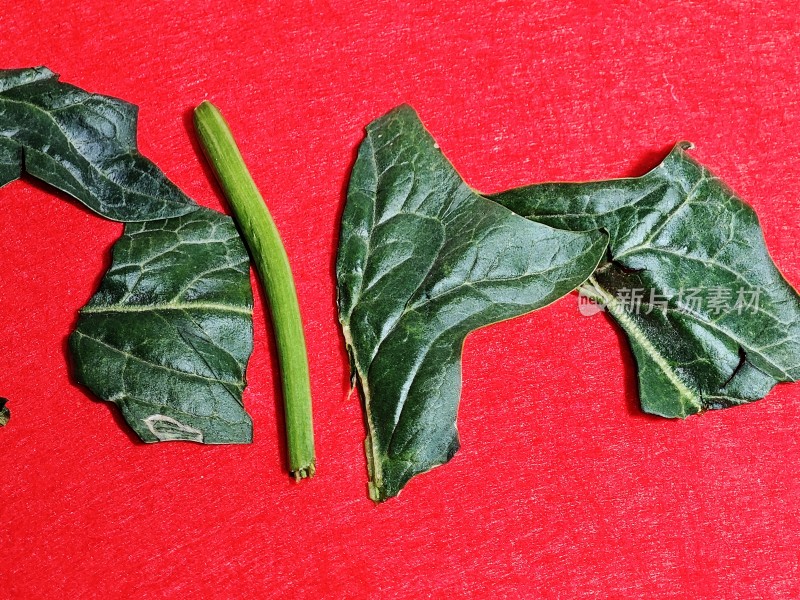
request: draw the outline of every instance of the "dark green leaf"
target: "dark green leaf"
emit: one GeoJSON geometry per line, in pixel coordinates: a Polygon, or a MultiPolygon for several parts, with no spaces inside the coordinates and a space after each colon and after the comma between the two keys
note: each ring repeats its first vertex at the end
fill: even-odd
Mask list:
{"type": "Polygon", "coordinates": [[[17,179],[21,176],[21,166],[22,160],[20,148],[13,143],[6,139],[0,138],[0,187],[17,179]]]}
{"type": "Polygon", "coordinates": [[[112,265],[92,300],[83,308],[71,344],[80,380],[100,397],[119,405],[125,418],[144,441],[187,440],[208,443],[249,443],[252,439],[252,423],[242,404],[246,365],[252,350],[252,294],[249,282],[249,261],[231,219],[208,209],[200,208],[189,214],[165,220],[126,225],[125,232],[114,248],[112,265]]]}
{"type": "Polygon", "coordinates": [[[5,426],[9,422],[10,418],[10,412],[6,405],[8,400],[4,398],[0,398],[0,427],[5,426]]]}
{"type": "Polygon", "coordinates": [[[353,169],[343,218],[337,267],[339,314],[356,378],[363,393],[369,431],[366,446],[371,481],[370,494],[375,501],[395,496],[411,477],[450,460],[459,446],[455,420],[461,388],[460,359],[465,335],[479,327],[514,317],[551,303],[585,281],[602,257],[607,241],[605,234],[558,231],[526,220],[475,193],[462,180],[442,154],[411,108],[401,107],[370,125],[353,169]]]}
{"type": "Polygon", "coordinates": [[[117,99],[91,94],[73,86],[58,82],[57,76],[44,67],[34,69],[0,70],[0,185],[18,178],[23,168],[29,174],[73,196],[104,217],[127,222],[166,218],[190,212],[196,206],[155,165],[138,152],[136,142],[137,107],[117,99]]]}
{"type": "Polygon", "coordinates": [[[682,417],[707,409],[720,408],[756,400],[764,396],[776,383],[800,379],[800,298],[772,263],[756,215],[717,178],[687,155],[688,144],[679,144],[657,168],[642,177],[586,183],[554,183],[529,186],[490,197],[533,221],[572,231],[604,230],[610,234],[610,253],[584,291],[605,305],[627,333],[638,365],[641,402],[644,411],[668,417],[682,417]]]}
{"type": "Polygon", "coordinates": [[[71,340],[78,378],[101,398],[119,404],[126,420],[144,441],[185,440],[209,443],[244,443],[252,440],[252,424],[242,405],[245,368],[252,349],[252,303],[247,255],[230,218],[194,204],[155,165],[136,151],[136,107],[113,98],[91,94],[62,82],[47,68],[0,71],[0,186],[21,176],[22,170],[72,195],[104,217],[127,222],[124,234],[114,247],[113,263],[95,296],[83,311],[71,340]]]}

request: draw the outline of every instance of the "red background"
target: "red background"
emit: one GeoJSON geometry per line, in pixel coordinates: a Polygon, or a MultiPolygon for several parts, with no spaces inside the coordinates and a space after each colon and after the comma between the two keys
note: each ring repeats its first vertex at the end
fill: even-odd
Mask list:
{"type": "Polygon", "coordinates": [[[245,400],[256,426],[253,446],[205,447],[184,443],[143,445],[133,440],[113,410],[71,381],[64,345],[79,309],[93,293],[121,228],[27,180],[0,190],[0,393],[10,399],[12,421],[0,434],[0,596],[16,598],[361,597],[525,596],[551,598],[796,598],[800,596],[800,386],[781,385],[760,403],[676,421],[645,417],[637,407],[634,366],[620,332],[605,316],[580,317],[574,295],[537,313],[478,331],[466,341],[460,427],[463,447],[452,462],[412,481],[400,497],[377,507],[367,498],[361,410],[349,393],[345,354],[335,315],[333,261],[348,172],[365,125],[401,102],[412,103],[467,182],[487,193],[523,183],[639,175],[649,168],[680,138],[697,144],[694,154],[758,210],[774,260],[794,285],[800,284],[800,199],[800,35],[795,2],[596,2],[431,3],[342,1],[126,3],[102,0],[50,3],[3,1],[0,11],[0,68],[46,65],[82,88],[123,98],[140,106],[139,146],[186,192],[205,206],[225,209],[190,133],[189,109],[208,97],[225,113],[285,239],[297,281],[310,351],[318,456],[318,477],[296,486],[282,464],[274,369],[260,296],[256,306],[256,342],[245,400]]]}

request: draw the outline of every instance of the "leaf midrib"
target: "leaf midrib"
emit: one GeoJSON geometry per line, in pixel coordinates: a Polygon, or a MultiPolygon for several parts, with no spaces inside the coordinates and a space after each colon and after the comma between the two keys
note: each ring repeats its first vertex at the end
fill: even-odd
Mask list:
{"type": "Polygon", "coordinates": [[[613,295],[599,284],[594,278],[590,277],[588,281],[593,289],[583,288],[586,293],[603,302],[607,309],[619,322],[634,340],[661,370],[670,382],[681,395],[681,399],[685,400],[697,409],[702,411],[702,405],[699,392],[692,389],[681,379],[666,359],[651,342],[644,331],[634,322],[613,295]]]}
{"type": "Polygon", "coordinates": [[[242,392],[244,388],[242,382],[219,379],[176,369],[172,367],[150,361],[132,354],[96,338],[76,330],[73,334],[87,339],[109,349],[114,352],[123,355],[126,359],[130,359],[149,366],[155,368],[178,374],[186,377],[200,379],[225,386],[228,385],[235,387],[237,391],[242,392]]]}
{"type": "Polygon", "coordinates": [[[247,316],[251,316],[253,312],[252,309],[240,308],[235,306],[215,303],[162,303],[160,304],[138,305],[129,305],[85,306],[79,311],[82,314],[119,313],[127,313],[148,312],[170,310],[180,310],[184,311],[199,310],[228,312],[247,316]]]}

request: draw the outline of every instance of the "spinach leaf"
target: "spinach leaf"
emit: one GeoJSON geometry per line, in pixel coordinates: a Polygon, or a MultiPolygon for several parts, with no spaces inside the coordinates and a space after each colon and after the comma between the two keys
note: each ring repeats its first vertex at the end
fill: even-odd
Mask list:
{"type": "Polygon", "coordinates": [[[10,412],[6,405],[8,400],[5,398],[0,398],[0,427],[5,426],[9,422],[10,418],[10,412]]]}
{"type": "Polygon", "coordinates": [[[455,424],[461,386],[460,359],[465,335],[480,327],[526,313],[555,301],[585,281],[604,254],[608,236],[598,231],[575,234],[528,221],[471,190],[447,161],[412,109],[404,105],[369,125],[352,172],[342,223],[337,269],[339,315],[351,359],[353,375],[363,394],[369,434],[365,443],[370,476],[370,496],[377,502],[396,495],[412,476],[449,461],[460,446],[455,424]]]}
{"type": "Polygon", "coordinates": [[[252,301],[247,253],[230,218],[199,206],[181,192],[156,166],[138,152],[136,144],[136,107],[113,98],[95,95],[58,81],[57,75],[43,68],[0,71],[0,186],[20,177],[23,171],[71,195],[102,216],[126,222],[124,233],[113,249],[112,265],[90,303],[83,309],[71,341],[78,379],[104,400],[118,403],[126,420],[144,441],[188,440],[207,443],[246,443],[252,440],[252,424],[242,404],[246,365],[252,349],[252,301]]]}
{"type": "Polygon", "coordinates": [[[252,295],[249,278],[249,263],[232,220],[214,211],[201,208],[181,217],[126,225],[125,232],[113,249],[113,262],[94,297],[82,310],[70,343],[79,379],[100,397],[118,404],[128,423],[145,442],[184,440],[208,443],[248,443],[252,441],[252,423],[242,404],[246,363],[252,351],[252,295]]]}
{"type": "Polygon", "coordinates": [[[0,187],[19,178],[22,162],[18,148],[7,140],[0,137],[0,187]]]}
{"type": "Polygon", "coordinates": [[[18,178],[22,170],[83,202],[88,208],[109,219],[126,222],[159,219],[185,214],[197,208],[194,202],[182,193],[154,164],[139,153],[136,144],[137,107],[117,99],[91,94],[73,86],[59,82],[56,75],[44,67],[38,68],[0,71],[0,186],[18,178]]]}
{"type": "Polygon", "coordinates": [[[641,406],[647,412],[668,417],[682,417],[707,409],[721,408],[761,399],[776,383],[800,379],[800,298],[771,261],[756,214],[716,177],[686,154],[691,145],[682,142],[657,167],[642,177],[585,183],[552,183],[529,186],[489,197],[532,221],[575,232],[606,231],[610,237],[609,253],[583,292],[603,304],[627,333],[638,365],[641,406]]]}

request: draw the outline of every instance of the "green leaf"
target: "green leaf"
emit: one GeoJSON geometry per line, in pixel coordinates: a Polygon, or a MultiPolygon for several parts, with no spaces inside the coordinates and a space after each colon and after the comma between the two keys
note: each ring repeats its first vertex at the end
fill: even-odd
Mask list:
{"type": "Polygon", "coordinates": [[[252,294],[249,281],[249,261],[231,219],[213,211],[201,207],[186,216],[126,225],[125,232],[114,248],[112,264],[93,299],[80,311],[80,318],[70,341],[79,379],[101,398],[118,404],[127,422],[145,442],[184,440],[208,443],[251,443],[253,425],[242,404],[246,365],[252,350],[252,294]]]}
{"type": "Polygon", "coordinates": [[[717,178],[687,155],[690,144],[679,144],[660,165],[642,177],[585,183],[552,183],[529,186],[489,197],[535,222],[573,231],[604,230],[610,235],[609,254],[583,292],[601,302],[626,331],[638,365],[641,402],[644,411],[667,417],[682,417],[707,409],[721,408],[761,399],[777,383],[800,379],[800,298],[771,261],[755,212],[717,178]]]}
{"type": "Polygon", "coordinates": [[[378,501],[397,495],[411,477],[448,461],[460,447],[455,422],[461,387],[460,359],[465,335],[480,327],[526,313],[551,303],[585,281],[603,255],[608,240],[602,232],[576,233],[561,231],[525,220],[474,192],[462,181],[410,107],[403,106],[369,125],[352,172],[342,223],[337,269],[339,314],[355,376],[363,395],[369,432],[366,442],[371,497],[378,501]]]}
{"type": "Polygon", "coordinates": [[[6,405],[8,400],[5,398],[0,398],[0,427],[5,426],[9,422],[10,418],[10,412],[6,405]]]}
{"type": "Polygon", "coordinates": [[[0,70],[0,186],[18,178],[23,169],[31,175],[73,196],[104,217],[125,222],[150,220],[182,215],[194,210],[195,204],[185,195],[151,162],[138,152],[136,142],[137,107],[117,99],[91,94],[73,86],[58,82],[58,77],[45,67],[31,69],[0,70]]]}
{"type": "Polygon", "coordinates": [[[83,309],[71,341],[78,379],[104,400],[118,403],[126,420],[144,441],[187,440],[208,443],[246,443],[252,440],[252,423],[242,404],[246,365],[252,350],[252,293],[250,288],[248,257],[231,218],[201,207],[182,193],[154,164],[138,153],[136,145],[136,107],[116,99],[92,94],[57,80],[57,76],[43,68],[0,71],[0,186],[19,178],[23,171],[71,195],[102,216],[126,222],[125,232],[114,248],[112,265],[90,303],[83,309]]]}
{"type": "Polygon", "coordinates": [[[21,176],[21,166],[22,160],[20,148],[6,139],[0,138],[0,187],[17,179],[21,176]]]}

